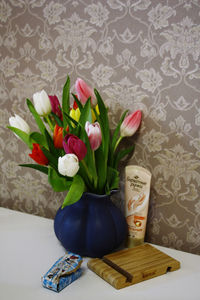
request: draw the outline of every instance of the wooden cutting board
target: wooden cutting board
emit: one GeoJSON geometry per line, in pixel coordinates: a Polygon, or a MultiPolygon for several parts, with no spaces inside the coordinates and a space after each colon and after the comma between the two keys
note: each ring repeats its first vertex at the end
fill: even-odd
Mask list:
{"type": "Polygon", "coordinates": [[[122,250],[105,256],[101,259],[96,258],[88,261],[88,267],[102,278],[113,286],[117,289],[120,289],[140,282],[146,280],[159,276],[168,272],[174,271],[180,268],[180,262],[167,255],[149,244],[144,244],[139,246],[129,249],[122,250]]]}

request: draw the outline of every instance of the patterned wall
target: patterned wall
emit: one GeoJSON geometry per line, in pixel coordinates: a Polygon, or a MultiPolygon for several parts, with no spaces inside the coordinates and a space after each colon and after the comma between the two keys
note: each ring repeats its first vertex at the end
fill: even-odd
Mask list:
{"type": "Polygon", "coordinates": [[[136,149],[133,157],[121,164],[121,193],[114,201],[123,208],[123,171],[126,164],[138,164],[149,169],[153,174],[147,235],[148,241],[170,247],[200,254],[200,116],[200,0],[168,0],[164,1],[154,0],[95,0],[54,0],[0,0],[0,126],[0,205],[18,210],[53,218],[65,194],[52,192],[45,176],[38,172],[21,168],[17,164],[30,162],[29,149],[6,128],[10,116],[16,113],[25,119],[34,130],[35,124],[27,109],[25,101],[27,97],[31,99],[34,92],[44,89],[50,94],[56,94],[61,99],[62,88],[68,73],[74,85],[76,77],[81,77],[90,85],[97,88],[110,109],[111,126],[116,124],[122,112],[127,108],[131,110],[141,109],[143,113],[143,122],[139,132],[135,137],[136,149]]]}

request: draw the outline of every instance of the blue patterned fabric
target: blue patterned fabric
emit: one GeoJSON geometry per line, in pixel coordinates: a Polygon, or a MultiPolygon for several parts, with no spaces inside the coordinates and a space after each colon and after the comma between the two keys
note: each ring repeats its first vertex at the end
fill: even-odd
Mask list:
{"type": "Polygon", "coordinates": [[[59,292],[68,285],[81,276],[82,272],[80,268],[81,262],[82,264],[82,259],[79,255],[69,252],[67,252],[64,256],[58,259],[55,263],[46,273],[42,278],[42,282],[43,286],[54,291],[59,292]]]}

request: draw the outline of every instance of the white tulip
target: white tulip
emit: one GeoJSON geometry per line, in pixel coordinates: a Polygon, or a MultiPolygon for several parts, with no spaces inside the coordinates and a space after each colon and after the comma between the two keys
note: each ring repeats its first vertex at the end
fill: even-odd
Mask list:
{"type": "MultiPolygon", "coordinates": [[[[10,126],[17,128],[23,131],[28,134],[30,134],[30,128],[26,121],[22,119],[19,115],[15,114],[15,117],[13,117],[13,116],[9,118],[9,122],[10,126]]],[[[17,136],[16,133],[15,135],[17,136]]]]}
{"type": "Polygon", "coordinates": [[[34,93],[33,96],[33,101],[35,109],[40,116],[44,116],[49,114],[51,111],[51,105],[50,100],[47,94],[43,89],[41,92],[34,93]]]}
{"type": "Polygon", "coordinates": [[[58,162],[58,169],[59,173],[63,175],[63,176],[67,176],[72,177],[78,172],[79,168],[79,162],[78,157],[74,154],[66,154],[62,157],[59,157],[58,162]]]}

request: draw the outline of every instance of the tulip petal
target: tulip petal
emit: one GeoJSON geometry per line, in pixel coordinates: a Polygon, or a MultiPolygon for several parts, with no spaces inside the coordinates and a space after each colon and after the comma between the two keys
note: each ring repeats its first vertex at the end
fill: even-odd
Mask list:
{"type": "Polygon", "coordinates": [[[63,148],[63,128],[59,126],[56,124],[54,128],[53,139],[55,149],[56,148],[61,148],[59,149],[63,148]]]}
{"type": "Polygon", "coordinates": [[[34,143],[33,146],[32,153],[28,155],[39,164],[42,165],[48,165],[48,160],[41,149],[39,145],[39,144],[34,143]]]}
{"type": "Polygon", "coordinates": [[[9,118],[9,122],[11,126],[19,129],[22,131],[23,131],[28,134],[30,133],[30,128],[26,121],[19,116],[20,115],[15,114],[15,117],[11,117],[9,118]]]}
{"type": "Polygon", "coordinates": [[[73,153],[77,156],[79,160],[83,160],[87,153],[87,149],[85,143],[80,139],[76,136],[71,134],[67,134],[64,138],[63,143],[63,147],[64,149],[67,154],[72,153],[73,153]]]}
{"type": "Polygon", "coordinates": [[[34,93],[33,96],[33,101],[35,109],[40,116],[44,116],[49,114],[51,111],[51,105],[50,100],[47,94],[43,89],[42,91],[34,93]]]}
{"type": "Polygon", "coordinates": [[[79,169],[79,162],[78,157],[74,154],[66,154],[62,157],[59,157],[58,162],[58,170],[61,175],[66,176],[72,177],[75,176],[79,169]]]}
{"type": "Polygon", "coordinates": [[[28,98],[27,101],[27,105],[35,120],[42,134],[46,133],[45,132],[45,128],[46,129],[39,115],[35,109],[34,105],[32,103],[28,98]]]}
{"type": "Polygon", "coordinates": [[[97,101],[94,93],[91,87],[86,84],[82,79],[78,78],[76,81],[75,86],[77,94],[79,99],[83,105],[87,102],[88,98],[91,97],[91,103],[94,107],[97,103],[97,101]]]}
{"type": "Polygon", "coordinates": [[[99,123],[97,122],[90,124],[91,123],[87,121],[85,125],[85,129],[89,139],[91,148],[94,151],[98,149],[102,141],[101,129],[99,123]]]}
{"type": "Polygon", "coordinates": [[[51,104],[52,112],[56,115],[62,120],[62,112],[61,108],[60,103],[56,95],[49,95],[50,102],[51,104]]]}
{"type": "Polygon", "coordinates": [[[138,110],[129,115],[125,118],[121,125],[120,130],[121,137],[130,136],[131,136],[136,132],[140,125],[141,121],[142,114],[140,110],[138,110]]]}

